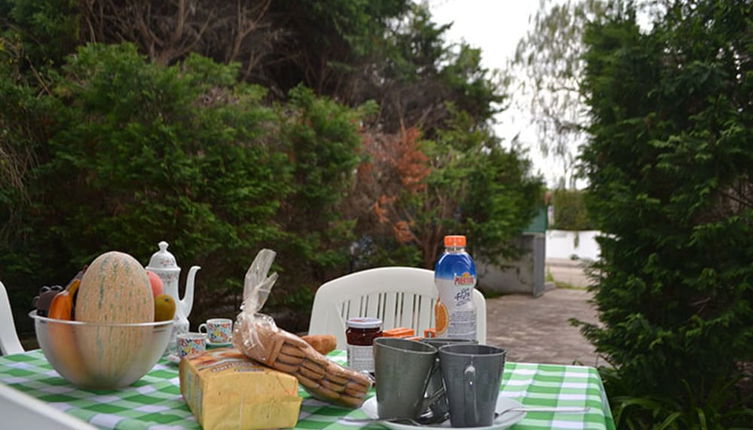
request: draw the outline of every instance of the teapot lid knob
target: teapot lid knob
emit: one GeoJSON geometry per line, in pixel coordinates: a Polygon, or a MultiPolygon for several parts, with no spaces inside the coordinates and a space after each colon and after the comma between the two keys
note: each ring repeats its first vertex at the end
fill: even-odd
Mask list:
{"type": "Polygon", "coordinates": [[[159,250],[152,255],[148,265],[147,270],[156,269],[178,269],[178,267],[174,255],[167,250],[169,244],[165,241],[158,242],[159,250]]]}

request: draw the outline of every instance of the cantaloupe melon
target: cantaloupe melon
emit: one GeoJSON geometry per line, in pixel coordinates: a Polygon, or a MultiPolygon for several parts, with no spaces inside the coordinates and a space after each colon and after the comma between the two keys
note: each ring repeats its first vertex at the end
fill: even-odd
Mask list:
{"type": "MultiPolygon", "coordinates": [[[[149,280],[146,271],[136,259],[125,253],[113,251],[99,256],[90,264],[81,281],[76,300],[75,320],[96,323],[137,323],[154,322],[154,300],[149,280]]],[[[115,381],[128,376],[120,373],[128,367],[124,364],[138,359],[134,352],[140,350],[136,346],[150,341],[153,329],[149,327],[118,327],[98,326],[98,327],[79,327],[78,343],[87,367],[103,380],[115,381]]]]}
{"type": "Polygon", "coordinates": [[[112,251],[103,254],[96,258],[89,266],[83,276],[76,301],[76,320],[91,322],[106,322],[129,323],[152,322],[154,317],[154,303],[150,283],[145,269],[136,259],[129,255],[121,252],[112,251]]]}

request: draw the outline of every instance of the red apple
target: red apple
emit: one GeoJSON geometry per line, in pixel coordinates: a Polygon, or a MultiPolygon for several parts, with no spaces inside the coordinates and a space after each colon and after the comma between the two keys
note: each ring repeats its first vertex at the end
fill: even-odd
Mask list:
{"type": "Polygon", "coordinates": [[[146,271],[149,278],[152,291],[155,298],[160,295],[164,294],[164,286],[162,281],[160,277],[151,271],[146,271]]]}

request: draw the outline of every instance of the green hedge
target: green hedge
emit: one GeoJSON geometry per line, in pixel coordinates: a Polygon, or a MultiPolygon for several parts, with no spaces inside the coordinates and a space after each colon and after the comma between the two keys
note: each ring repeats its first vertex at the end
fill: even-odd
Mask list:
{"type": "Polygon", "coordinates": [[[576,190],[557,189],[552,192],[552,203],[554,211],[554,222],[550,228],[561,230],[571,230],[575,231],[582,230],[595,230],[594,224],[589,217],[584,198],[584,191],[576,190]]]}

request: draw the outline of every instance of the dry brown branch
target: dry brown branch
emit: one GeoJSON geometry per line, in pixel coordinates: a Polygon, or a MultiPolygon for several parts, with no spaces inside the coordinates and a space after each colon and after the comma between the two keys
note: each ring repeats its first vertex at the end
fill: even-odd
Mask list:
{"type": "Polygon", "coordinates": [[[274,45],[282,39],[283,30],[273,27],[268,16],[271,0],[237,0],[233,2],[218,2],[211,0],[171,0],[167,1],[145,0],[128,1],[124,0],[82,0],[82,8],[84,37],[85,41],[110,42],[130,41],[137,44],[151,59],[161,64],[170,64],[193,52],[224,62],[239,61],[246,64],[247,72],[259,63],[260,59],[274,52],[274,45]]]}

